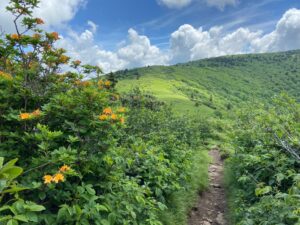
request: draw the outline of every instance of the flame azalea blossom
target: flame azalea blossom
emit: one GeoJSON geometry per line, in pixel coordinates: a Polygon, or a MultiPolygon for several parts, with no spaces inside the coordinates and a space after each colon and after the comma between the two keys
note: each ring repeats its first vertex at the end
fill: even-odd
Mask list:
{"type": "Polygon", "coordinates": [[[41,18],[37,18],[36,21],[37,25],[38,23],[39,25],[44,24],[44,22],[41,18]]]}
{"type": "Polygon", "coordinates": [[[122,124],[126,123],[125,122],[125,120],[123,116],[122,118],[120,118],[121,125],[122,124]]]}
{"type": "Polygon", "coordinates": [[[108,116],[106,115],[100,115],[99,118],[99,120],[104,121],[108,119],[108,116]]]}
{"type": "Polygon", "coordinates": [[[30,113],[21,113],[20,116],[19,116],[21,120],[25,120],[30,119],[31,116],[30,113]]]}
{"type": "Polygon", "coordinates": [[[111,117],[112,120],[117,120],[118,118],[116,114],[112,114],[111,117]]]}
{"type": "Polygon", "coordinates": [[[63,182],[64,180],[64,175],[62,173],[58,173],[54,175],[52,180],[56,183],[63,182]]]}
{"type": "Polygon", "coordinates": [[[65,172],[70,170],[72,168],[68,167],[70,166],[64,165],[58,170],[61,172],[65,172]]]}
{"type": "Polygon", "coordinates": [[[13,78],[10,74],[0,71],[0,77],[1,77],[7,80],[12,80],[13,78]]]}
{"type": "Polygon", "coordinates": [[[17,34],[12,34],[11,37],[11,39],[16,40],[20,39],[19,38],[19,35],[17,34]]]}
{"type": "Polygon", "coordinates": [[[64,55],[61,55],[59,59],[61,63],[65,63],[64,64],[68,62],[69,59],[70,58],[64,55]]]}
{"type": "Polygon", "coordinates": [[[103,113],[107,115],[111,115],[112,114],[112,110],[109,106],[107,109],[106,107],[103,111],[103,113]]]}
{"type": "Polygon", "coordinates": [[[38,109],[36,110],[35,111],[31,113],[31,115],[37,117],[41,115],[41,111],[38,109]]]}
{"type": "Polygon", "coordinates": [[[44,184],[48,184],[52,182],[53,181],[53,177],[50,175],[46,175],[43,177],[44,183],[44,184]]]}
{"type": "Polygon", "coordinates": [[[58,40],[59,38],[59,34],[57,32],[53,32],[52,31],[51,36],[54,40],[58,40]]]}
{"type": "Polygon", "coordinates": [[[111,82],[109,81],[105,81],[104,84],[105,86],[109,87],[111,84],[111,82]]]}

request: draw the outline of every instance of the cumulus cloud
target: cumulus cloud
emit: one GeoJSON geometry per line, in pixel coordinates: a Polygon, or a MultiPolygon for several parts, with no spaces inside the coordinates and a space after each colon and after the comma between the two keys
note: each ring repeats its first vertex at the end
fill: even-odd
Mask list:
{"type": "Polygon", "coordinates": [[[227,5],[232,6],[233,6],[237,5],[238,1],[239,0],[205,0],[209,7],[210,6],[217,7],[218,9],[223,10],[224,10],[224,9],[227,5]]]}
{"type": "MultiPolygon", "coordinates": [[[[39,7],[34,10],[34,16],[42,18],[46,23],[46,27],[51,27],[55,26],[56,27],[61,26],[69,21],[74,17],[77,12],[86,2],[86,0],[50,0],[52,1],[46,0],[41,0],[39,7]]],[[[14,26],[12,21],[12,17],[10,13],[6,11],[5,7],[9,4],[9,0],[0,0],[0,27],[7,32],[14,32],[14,26]]]]}
{"type": "Polygon", "coordinates": [[[172,33],[170,40],[172,63],[223,55],[260,52],[282,51],[296,49],[300,49],[300,10],[296,9],[289,9],[278,22],[275,30],[264,35],[262,31],[252,31],[247,28],[241,28],[229,33],[224,32],[222,27],[214,27],[206,31],[201,28],[197,29],[188,24],[180,26],[179,29],[172,33]]]}
{"type": "Polygon", "coordinates": [[[193,1],[191,0],[157,0],[158,3],[162,5],[164,5],[170,8],[180,8],[184,7],[188,5],[193,1]]]}
{"type": "Polygon", "coordinates": [[[151,44],[148,37],[140,35],[133,29],[129,29],[128,34],[128,40],[123,43],[115,52],[102,49],[95,41],[94,38],[97,27],[91,20],[87,23],[90,27],[81,33],[77,33],[72,30],[70,30],[67,36],[62,38],[58,43],[57,47],[65,48],[73,59],[78,59],[83,62],[100,66],[104,72],[110,72],[126,68],[130,68],[149,65],[165,64],[169,61],[167,55],[161,52],[159,48],[151,44]]]}

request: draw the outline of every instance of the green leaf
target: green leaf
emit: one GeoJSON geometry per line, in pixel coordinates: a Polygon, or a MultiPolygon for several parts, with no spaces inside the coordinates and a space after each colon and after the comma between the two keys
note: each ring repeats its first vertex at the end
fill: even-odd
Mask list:
{"type": "Polygon", "coordinates": [[[17,220],[11,219],[7,222],[7,225],[18,225],[19,224],[17,220]]]}
{"type": "Polygon", "coordinates": [[[27,216],[23,215],[17,215],[13,217],[15,218],[13,219],[18,220],[24,222],[28,222],[28,220],[27,216]]]}
{"type": "Polygon", "coordinates": [[[260,188],[256,188],[255,191],[255,195],[258,196],[264,195],[270,193],[272,191],[272,187],[270,186],[265,186],[267,187],[260,188]]]}

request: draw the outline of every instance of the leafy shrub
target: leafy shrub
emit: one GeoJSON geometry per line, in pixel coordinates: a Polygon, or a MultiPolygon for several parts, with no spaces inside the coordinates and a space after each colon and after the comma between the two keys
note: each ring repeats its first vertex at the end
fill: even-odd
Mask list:
{"type": "Polygon", "coordinates": [[[299,211],[300,203],[299,199],[300,187],[300,176],[299,172],[300,162],[300,134],[299,130],[300,126],[300,105],[294,100],[283,94],[275,98],[271,106],[263,106],[244,112],[240,115],[235,137],[236,154],[232,158],[229,164],[232,168],[233,176],[236,181],[235,210],[236,224],[300,224],[300,215],[299,211]]]}

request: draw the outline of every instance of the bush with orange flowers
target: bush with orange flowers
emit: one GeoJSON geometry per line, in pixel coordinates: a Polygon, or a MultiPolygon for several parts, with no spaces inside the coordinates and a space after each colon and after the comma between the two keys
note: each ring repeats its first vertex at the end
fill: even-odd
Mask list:
{"type": "Polygon", "coordinates": [[[34,221],[30,221],[30,213],[17,222],[13,214],[17,211],[0,210],[0,225],[4,216],[6,224],[15,224],[28,221],[32,224],[58,225],[89,224],[162,224],[159,217],[166,209],[172,194],[187,187],[189,176],[187,169],[190,167],[191,151],[198,139],[190,130],[189,124],[182,119],[175,118],[169,109],[153,99],[149,100],[145,95],[135,93],[132,99],[130,94],[121,97],[115,89],[116,79],[113,73],[102,77],[100,67],[84,64],[78,60],[69,59],[65,50],[56,48],[55,42],[59,40],[59,34],[55,32],[47,33],[38,27],[45,22],[32,16],[32,11],[39,2],[35,0],[11,0],[8,9],[16,19],[16,24],[22,24],[24,33],[8,34],[0,40],[0,56],[0,155],[9,159],[18,158],[18,165],[24,168],[24,173],[18,177],[18,183],[26,188],[25,192],[18,193],[17,199],[13,196],[5,195],[4,207],[11,207],[23,200],[25,204],[36,202],[44,208],[35,214],[34,221]],[[67,64],[73,70],[61,72],[61,68],[67,64]],[[87,79],[92,76],[96,78],[87,79]]]}

